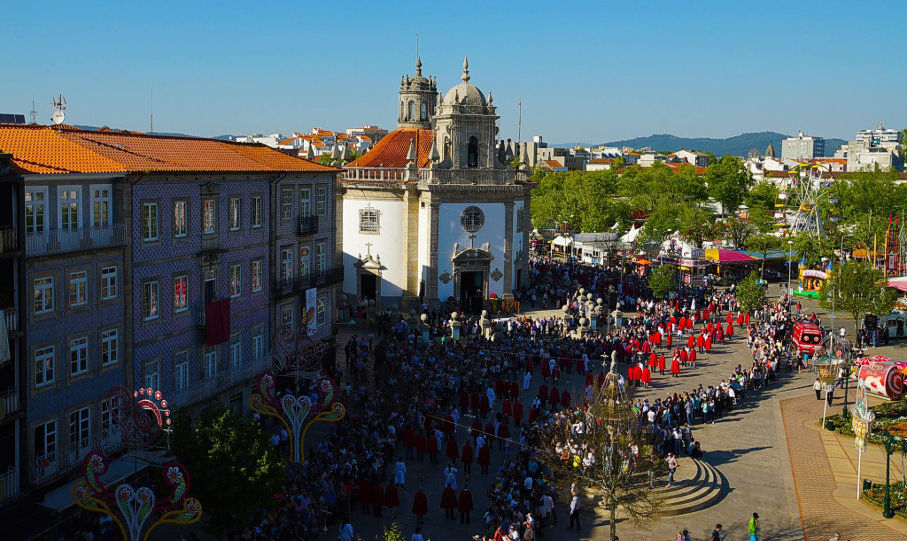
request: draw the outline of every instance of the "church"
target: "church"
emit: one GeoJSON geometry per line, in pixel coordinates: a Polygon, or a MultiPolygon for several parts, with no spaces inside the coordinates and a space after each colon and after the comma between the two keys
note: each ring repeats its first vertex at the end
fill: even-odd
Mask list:
{"type": "Polygon", "coordinates": [[[407,310],[425,303],[433,307],[453,298],[464,310],[479,311],[485,298],[512,299],[513,293],[527,283],[528,265],[530,187],[526,170],[514,168],[504,142],[496,143],[498,133],[496,108],[491,93],[485,94],[471,82],[468,60],[464,58],[460,82],[441,96],[435,77],[423,77],[421,59],[417,59],[415,76],[404,75],[400,81],[398,126],[364,155],[344,166],[338,180],[341,215],[338,219],[338,235],[342,240],[345,296],[353,303],[369,298],[380,308],[398,307],[407,310]]]}

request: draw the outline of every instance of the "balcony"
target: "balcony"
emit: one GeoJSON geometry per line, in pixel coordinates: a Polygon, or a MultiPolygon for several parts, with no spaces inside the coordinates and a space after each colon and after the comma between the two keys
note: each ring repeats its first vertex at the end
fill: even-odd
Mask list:
{"type": "Polygon", "coordinates": [[[18,397],[18,392],[14,387],[10,387],[4,392],[0,393],[0,421],[3,421],[7,417],[19,411],[20,409],[20,403],[18,397]]]}
{"type": "Polygon", "coordinates": [[[6,472],[0,474],[0,505],[15,498],[19,495],[19,472],[17,468],[9,467],[6,472]]]}
{"type": "Polygon", "coordinates": [[[300,215],[298,218],[298,225],[297,234],[300,236],[318,234],[318,217],[310,215],[300,215]]]}
{"type": "Polygon", "coordinates": [[[121,429],[117,427],[110,427],[91,437],[82,439],[76,442],[70,442],[59,452],[55,450],[45,454],[36,456],[30,461],[31,475],[31,482],[37,485],[43,484],[79,468],[83,458],[92,450],[102,450],[108,457],[125,448],[121,429]]]}
{"type": "Polygon", "coordinates": [[[0,253],[8,253],[17,251],[19,248],[18,236],[15,228],[11,226],[0,227],[0,253]]]}
{"type": "Polygon", "coordinates": [[[275,295],[280,298],[296,293],[301,293],[308,289],[315,287],[327,287],[342,283],[343,279],[343,270],[342,266],[337,266],[320,271],[316,271],[303,275],[289,278],[278,276],[273,283],[275,295]]]}
{"type": "Polygon", "coordinates": [[[26,234],[26,252],[27,256],[47,255],[126,245],[127,230],[125,224],[116,224],[111,226],[97,227],[86,227],[79,230],[49,230],[39,233],[26,234]]]}
{"type": "Polygon", "coordinates": [[[230,366],[209,377],[190,382],[191,387],[187,389],[169,393],[169,402],[174,410],[195,404],[204,400],[218,396],[224,391],[236,385],[244,383],[253,377],[271,368],[272,364],[272,353],[266,352],[261,359],[245,359],[243,363],[237,366],[230,366]]]}

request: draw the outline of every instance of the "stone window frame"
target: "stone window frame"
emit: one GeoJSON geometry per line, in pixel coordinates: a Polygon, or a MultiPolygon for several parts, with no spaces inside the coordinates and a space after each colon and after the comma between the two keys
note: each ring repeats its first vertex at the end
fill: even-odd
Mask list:
{"type": "Polygon", "coordinates": [[[381,213],[379,209],[369,206],[359,209],[359,234],[376,235],[380,234],[380,217],[381,213]],[[373,229],[363,228],[364,224],[368,226],[370,221],[374,223],[373,229]],[[373,220],[368,216],[373,214],[373,220]]]}

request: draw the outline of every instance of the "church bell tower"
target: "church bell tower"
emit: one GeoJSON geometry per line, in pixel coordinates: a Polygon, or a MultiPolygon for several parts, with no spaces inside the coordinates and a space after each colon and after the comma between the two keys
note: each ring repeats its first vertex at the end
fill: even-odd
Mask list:
{"type": "Polygon", "coordinates": [[[402,77],[399,93],[399,105],[398,128],[416,128],[431,129],[431,118],[434,114],[437,101],[437,83],[435,78],[427,78],[422,75],[422,65],[420,57],[417,57],[416,70],[415,76],[411,78],[408,74],[402,77]]]}

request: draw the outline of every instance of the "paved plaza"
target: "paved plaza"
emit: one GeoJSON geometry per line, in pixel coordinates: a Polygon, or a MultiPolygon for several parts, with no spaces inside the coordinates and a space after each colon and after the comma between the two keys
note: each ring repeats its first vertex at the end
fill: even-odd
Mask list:
{"type": "MultiPolygon", "coordinates": [[[[723,491],[716,503],[706,509],[678,516],[661,516],[647,528],[638,528],[627,522],[618,523],[618,535],[623,539],[674,540],[678,531],[688,529],[692,539],[707,539],[716,522],[724,525],[724,539],[746,539],[746,523],[754,511],[759,513],[763,540],[826,539],[839,530],[845,540],[907,538],[906,524],[897,519],[883,520],[876,510],[854,501],[847,507],[836,502],[835,497],[854,500],[855,470],[836,478],[830,465],[851,464],[847,450],[853,441],[820,432],[817,419],[822,415],[821,401],[816,401],[812,388],[814,373],[781,370],[775,383],[760,392],[750,391],[742,405],[712,425],[694,425],[693,434],[705,451],[704,459],[720,473],[723,491]]],[[[441,456],[439,465],[408,460],[407,483],[395,518],[363,515],[357,505],[352,522],[362,539],[373,540],[383,527],[396,519],[407,539],[416,528],[416,519],[410,511],[413,493],[422,484],[430,502],[422,533],[433,540],[468,539],[484,530],[481,514],[487,503],[486,491],[494,481],[494,469],[507,458],[497,442],[492,445],[492,466],[489,475],[481,475],[475,467],[468,481],[476,505],[470,526],[459,525],[459,520],[446,520],[439,506],[445,460],[441,456]]],[[[700,357],[695,368],[683,368],[679,378],[654,374],[652,386],[639,393],[650,400],[668,393],[687,391],[700,384],[713,386],[729,375],[738,363],[749,367],[752,357],[740,332],[734,338],[714,347],[711,354],[700,357]]],[[[607,519],[585,505],[581,532],[567,531],[565,502],[558,501],[558,525],[546,533],[548,539],[606,539],[607,519]]],[[[864,477],[878,481],[883,463],[877,448],[871,446],[864,456],[864,477]]],[[[569,388],[574,397],[581,395],[582,379],[575,373],[563,377],[560,388],[569,388]]],[[[531,391],[522,392],[522,400],[527,407],[542,381],[540,374],[534,374],[531,391]]],[[[906,350],[901,344],[872,350],[895,357],[906,350]]],[[[804,310],[815,311],[827,319],[814,300],[804,300],[804,310]]],[[[680,460],[679,476],[695,465],[686,456],[680,460]]],[[[340,344],[351,334],[365,330],[352,326],[341,331],[340,344]]],[[[852,337],[852,322],[838,317],[837,326],[845,326],[852,337]]],[[[840,413],[840,395],[828,413],[840,413]]],[[[461,446],[467,435],[462,427],[456,434],[461,446]]],[[[467,482],[460,463],[459,485],[467,482]]],[[[529,315],[550,315],[555,311],[535,311],[529,315]]],[[[461,423],[469,425],[473,417],[466,415],[461,423]]]]}

